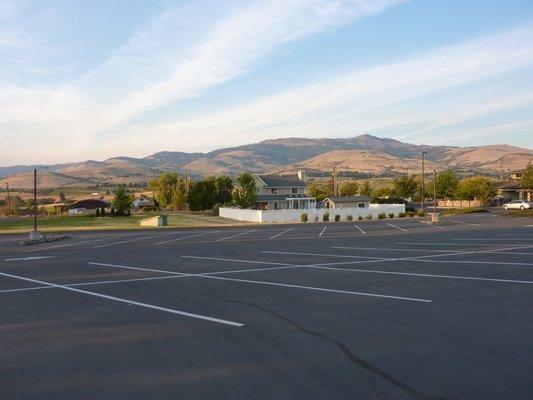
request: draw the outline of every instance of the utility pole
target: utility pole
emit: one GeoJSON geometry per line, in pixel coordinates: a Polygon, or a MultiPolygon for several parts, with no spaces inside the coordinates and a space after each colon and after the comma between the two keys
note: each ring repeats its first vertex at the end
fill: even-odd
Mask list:
{"type": "Polygon", "coordinates": [[[10,193],[9,182],[6,182],[6,189],[7,193],[6,200],[6,214],[8,218],[10,214],[10,193]]]}
{"type": "Polygon", "coordinates": [[[433,173],[433,180],[434,204],[434,220],[436,220],[437,208],[437,203],[436,184],[436,171],[434,168],[433,173]]]}
{"type": "Polygon", "coordinates": [[[337,166],[333,167],[333,171],[332,175],[333,179],[333,196],[337,196],[338,191],[337,176],[337,166]]]}
{"type": "Polygon", "coordinates": [[[421,167],[422,167],[421,187],[421,208],[423,212],[425,209],[425,184],[424,177],[425,179],[424,167],[424,163],[425,159],[424,158],[427,153],[427,151],[422,151],[421,158],[422,156],[422,163],[421,167]]]}
{"type": "Polygon", "coordinates": [[[37,169],[34,169],[34,214],[34,231],[37,232],[37,169]]]}

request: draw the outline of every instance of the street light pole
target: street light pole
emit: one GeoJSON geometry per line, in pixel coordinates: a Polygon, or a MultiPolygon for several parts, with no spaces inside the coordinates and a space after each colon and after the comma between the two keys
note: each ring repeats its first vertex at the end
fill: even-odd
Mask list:
{"type": "Polygon", "coordinates": [[[7,194],[6,201],[6,214],[8,218],[10,214],[10,193],[9,182],[6,182],[6,190],[7,194]]]}
{"type": "Polygon", "coordinates": [[[422,151],[421,158],[422,156],[422,168],[421,187],[421,209],[424,213],[425,207],[425,182],[424,163],[425,159],[424,158],[427,153],[427,151],[422,151]]]}
{"type": "Polygon", "coordinates": [[[436,220],[437,210],[437,203],[436,184],[436,171],[434,168],[433,173],[433,180],[434,204],[434,220],[436,220]]]}
{"type": "Polygon", "coordinates": [[[33,192],[34,198],[34,231],[37,231],[37,169],[34,169],[34,194],[33,192]]]}

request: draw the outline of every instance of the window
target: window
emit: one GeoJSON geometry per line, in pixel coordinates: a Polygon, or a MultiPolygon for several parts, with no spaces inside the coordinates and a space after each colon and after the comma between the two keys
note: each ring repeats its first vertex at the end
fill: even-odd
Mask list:
{"type": "Polygon", "coordinates": [[[292,194],[297,194],[298,193],[298,189],[296,188],[292,188],[292,194]]]}
{"type": "Polygon", "coordinates": [[[278,193],[278,189],[276,188],[271,188],[271,194],[276,194],[278,193]]]}
{"type": "Polygon", "coordinates": [[[366,204],[364,203],[358,203],[358,208],[365,208],[366,206],[366,204]]]}

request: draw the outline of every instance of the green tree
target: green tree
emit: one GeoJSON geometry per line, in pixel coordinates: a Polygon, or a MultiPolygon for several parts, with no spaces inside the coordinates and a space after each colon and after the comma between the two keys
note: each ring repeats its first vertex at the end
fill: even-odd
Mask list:
{"type": "Polygon", "coordinates": [[[134,196],[122,186],[119,186],[114,193],[114,199],[112,203],[113,207],[118,215],[123,215],[127,213],[130,209],[134,199],[134,196]]]}
{"type": "Polygon", "coordinates": [[[395,195],[400,197],[404,199],[411,198],[417,193],[418,183],[414,176],[405,175],[401,177],[393,179],[393,190],[395,195]]]}
{"type": "MultiPolygon", "coordinates": [[[[438,174],[436,178],[436,192],[437,198],[442,199],[453,199],[457,191],[459,181],[454,172],[450,170],[446,170],[438,174]]],[[[434,195],[433,190],[433,182],[428,183],[428,191],[431,197],[434,195]]]]}
{"type": "Polygon", "coordinates": [[[308,191],[310,195],[310,196],[314,197],[318,201],[322,201],[326,198],[332,196],[332,191],[329,185],[325,185],[320,183],[313,183],[308,185],[308,191]]]}
{"type": "Polygon", "coordinates": [[[351,181],[349,182],[343,183],[340,187],[339,191],[339,195],[342,196],[353,196],[357,195],[359,188],[359,184],[355,181],[351,181]]]}
{"type": "Polygon", "coordinates": [[[190,210],[195,211],[199,211],[203,210],[212,209],[217,202],[216,180],[212,177],[209,177],[197,182],[193,182],[190,187],[188,201],[190,210]]]}
{"type": "Polygon", "coordinates": [[[217,203],[220,205],[225,205],[231,203],[233,187],[233,183],[230,177],[224,175],[221,176],[217,177],[215,183],[217,199],[217,203]]]}
{"type": "Polygon", "coordinates": [[[367,180],[365,181],[364,181],[362,186],[360,188],[359,192],[361,195],[370,197],[372,193],[372,189],[369,181],[367,180]]]}
{"type": "Polygon", "coordinates": [[[476,199],[481,201],[483,205],[488,199],[496,194],[495,184],[490,180],[481,176],[474,176],[476,177],[467,178],[460,181],[457,188],[456,195],[457,199],[468,200],[472,200],[476,199]]]}
{"type": "Polygon", "coordinates": [[[522,175],[521,182],[521,187],[524,189],[533,189],[533,166],[531,162],[530,162],[525,170],[522,175]]]}
{"type": "Polygon", "coordinates": [[[59,194],[59,197],[61,202],[65,202],[66,201],[66,197],[63,191],[61,190],[59,194]]]}
{"type": "Polygon", "coordinates": [[[257,200],[257,190],[256,186],[255,179],[251,173],[245,172],[237,177],[237,180],[239,187],[233,191],[233,200],[234,204],[243,208],[251,208],[257,200]]]}
{"type": "Polygon", "coordinates": [[[185,208],[187,201],[186,184],[184,180],[176,173],[167,172],[149,181],[149,188],[154,192],[154,197],[160,205],[162,207],[171,207],[177,209],[185,208]]]}

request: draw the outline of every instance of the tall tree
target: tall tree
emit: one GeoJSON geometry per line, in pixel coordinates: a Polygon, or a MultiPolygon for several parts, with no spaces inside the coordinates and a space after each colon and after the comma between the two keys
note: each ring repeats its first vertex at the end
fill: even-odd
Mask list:
{"type": "Polygon", "coordinates": [[[154,197],[161,207],[171,207],[177,209],[185,208],[187,202],[187,198],[185,180],[183,179],[176,173],[165,172],[161,175],[149,181],[149,187],[154,193],[154,197]]]}
{"type": "Polygon", "coordinates": [[[364,181],[362,186],[360,187],[359,192],[362,195],[370,197],[372,193],[372,189],[369,181],[367,180],[365,181],[364,181]]]}
{"type": "Polygon", "coordinates": [[[341,196],[353,196],[357,195],[359,187],[358,183],[355,181],[344,182],[340,187],[339,192],[340,197],[341,196]]]}
{"type": "Polygon", "coordinates": [[[406,175],[401,177],[393,179],[394,194],[404,199],[408,198],[412,198],[415,194],[418,187],[418,183],[414,176],[408,176],[406,175]]]}
{"type": "Polygon", "coordinates": [[[524,189],[533,189],[533,164],[530,162],[525,170],[522,175],[521,182],[521,187],[524,189]]]}
{"type": "MultiPolygon", "coordinates": [[[[437,174],[436,181],[436,192],[437,198],[444,199],[453,199],[456,193],[459,181],[454,172],[450,170],[446,170],[437,174]]],[[[433,185],[429,183],[429,192],[433,197],[433,185]]]]}
{"type": "Polygon", "coordinates": [[[200,181],[194,182],[191,185],[188,198],[190,210],[194,211],[198,211],[205,210],[213,208],[217,201],[216,181],[214,177],[209,177],[200,181]]]}
{"type": "Polygon", "coordinates": [[[225,175],[223,175],[216,178],[215,185],[216,189],[217,201],[219,205],[225,205],[230,203],[232,198],[233,184],[231,178],[225,175]]]}
{"type": "Polygon", "coordinates": [[[464,200],[471,200],[475,199],[480,200],[483,205],[488,199],[496,194],[494,182],[487,179],[481,176],[474,176],[476,177],[467,178],[460,181],[457,188],[456,194],[457,198],[464,200]]]}
{"type": "Polygon", "coordinates": [[[119,186],[114,193],[115,196],[112,204],[118,215],[123,215],[128,213],[134,200],[134,196],[122,186],[119,186]]]}
{"type": "Polygon", "coordinates": [[[251,208],[257,200],[257,190],[256,186],[255,179],[251,173],[245,172],[237,177],[237,180],[239,187],[234,190],[233,194],[233,198],[234,204],[239,206],[242,208],[251,208]]]}
{"type": "Polygon", "coordinates": [[[314,197],[318,201],[323,201],[325,198],[330,197],[333,195],[332,191],[329,184],[327,185],[319,183],[312,183],[308,185],[308,191],[310,195],[310,196],[314,197]]]}

